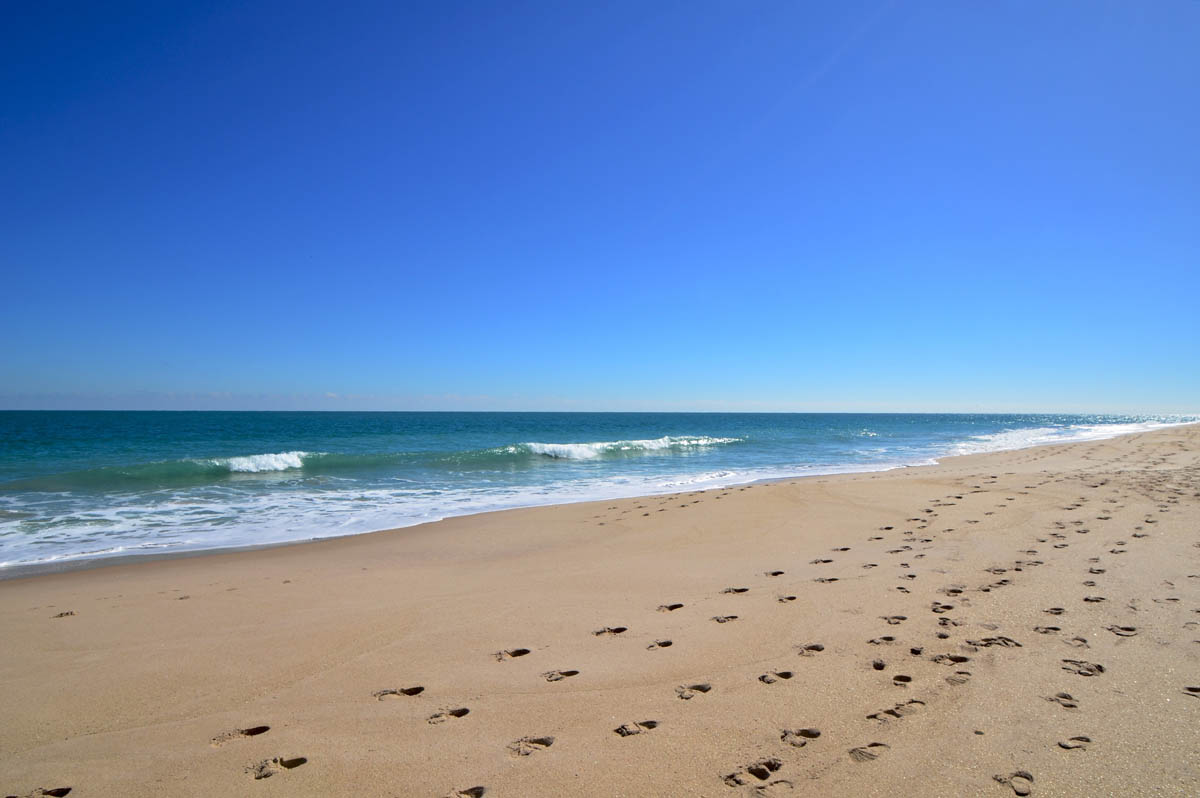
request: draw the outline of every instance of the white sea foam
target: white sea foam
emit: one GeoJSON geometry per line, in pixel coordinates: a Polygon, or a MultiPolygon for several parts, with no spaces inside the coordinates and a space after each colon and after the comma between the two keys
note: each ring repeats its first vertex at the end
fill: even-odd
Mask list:
{"type": "Polygon", "coordinates": [[[1011,450],[1054,442],[1060,439],[1061,428],[1040,427],[1012,430],[976,436],[964,441],[958,442],[951,447],[949,454],[958,455],[1011,450]]]}
{"type": "Polygon", "coordinates": [[[718,471],[694,475],[684,478],[667,480],[657,483],[656,488],[660,491],[670,491],[684,488],[689,489],[703,488],[708,489],[727,486],[731,480],[738,481],[746,481],[746,475],[742,475],[739,480],[737,473],[732,471],[718,471]]]}
{"type": "MultiPolygon", "coordinates": [[[[608,453],[646,451],[656,451],[675,448],[683,449],[695,447],[704,447],[738,442],[742,439],[702,436],[664,436],[656,439],[611,441],[579,443],[553,443],[531,442],[519,444],[521,448],[532,453],[546,456],[557,459],[569,459],[574,460],[593,459],[608,453]]],[[[510,452],[520,451],[515,447],[509,447],[510,452]]]]}
{"type": "Polygon", "coordinates": [[[180,499],[158,503],[143,494],[87,514],[88,524],[103,528],[103,544],[80,535],[74,540],[64,539],[59,532],[27,539],[4,548],[0,566],[101,557],[159,548],[181,551],[257,545],[358,534],[383,529],[411,526],[452,517],[516,508],[605,500],[674,492],[683,489],[705,489],[783,476],[787,473],[764,470],[741,472],[715,472],[682,479],[665,479],[660,475],[612,475],[552,485],[477,485],[469,492],[420,488],[375,488],[327,491],[316,494],[284,490],[250,493],[226,487],[203,489],[204,515],[180,513],[180,499]],[[45,550],[53,537],[54,554],[45,550]]]}
{"type": "Polygon", "coordinates": [[[1097,440],[1194,422],[1186,421],[1152,421],[1118,424],[1088,424],[1059,427],[1041,427],[1011,430],[973,437],[954,445],[947,454],[960,455],[1012,450],[1050,444],[1097,440]]]}
{"type": "Polygon", "coordinates": [[[289,451],[291,452],[272,453],[217,459],[209,461],[215,465],[226,466],[231,472],[242,473],[257,473],[303,468],[303,459],[313,453],[302,451],[289,451]]]}

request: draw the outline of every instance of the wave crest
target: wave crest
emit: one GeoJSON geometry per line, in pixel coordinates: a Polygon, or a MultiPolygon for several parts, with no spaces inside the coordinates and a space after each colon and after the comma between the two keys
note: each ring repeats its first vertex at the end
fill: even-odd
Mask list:
{"type": "Polygon", "coordinates": [[[554,459],[566,459],[573,460],[594,459],[605,455],[634,453],[667,450],[680,450],[741,442],[740,438],[697,436],[664,436],[656,439],[628,440],[576,443],[553,443],[531,442],[505,447],[504,452],[512,454],[525,453],[545,456],[554,459]]]}
{"type": "Polygon", "coordinates": [[[227,468],[230,472],[239,473],[256,473],[288,470],[302,468],[305,464],[304,459],[315,454],[303,451],[289,451],[291,452],[271,453],[217,459],[209,461],[215,466],[227,468]]]}

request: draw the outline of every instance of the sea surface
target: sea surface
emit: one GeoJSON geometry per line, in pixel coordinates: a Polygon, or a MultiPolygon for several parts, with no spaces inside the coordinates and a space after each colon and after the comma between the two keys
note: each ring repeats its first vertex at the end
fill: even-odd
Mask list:
{"type": "Polygon", "coordinates": [[[243,546],[353,534],[492,510],[711,488],[772,478],[876,470],[933,463],[941,457],[1103,437],[1200,420],[1196,417],[1068,415],[858,414],[323,412],[162,412],[0,411],[0,567],[69,559],[243,546]]]}

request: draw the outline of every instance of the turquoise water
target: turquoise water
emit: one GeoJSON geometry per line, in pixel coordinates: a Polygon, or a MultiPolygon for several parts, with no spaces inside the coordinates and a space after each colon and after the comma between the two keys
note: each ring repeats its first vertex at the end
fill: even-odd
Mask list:
{"type": "Polygon", "coordinates": [[[552,413],[79,412],[4,411],[0,413],[0,566],[77,558],[259,544],[352,534],[489,510],[699,489],[780,477],[881,469],[930,463],[943,456],[1096,438],[1198,419],[1178,417],[1063,415],[552,413]]]}

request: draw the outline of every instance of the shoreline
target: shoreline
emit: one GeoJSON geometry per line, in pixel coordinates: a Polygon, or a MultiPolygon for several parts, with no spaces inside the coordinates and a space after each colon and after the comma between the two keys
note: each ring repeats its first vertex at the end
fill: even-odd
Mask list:
{"type": "Polygon", "coordinates": [[[1126,436],[1190,426],[1200,426],[1200,420],[1167,424],[1149,429],[1073,441],[1038,443],[1018,448],[963,454],[944,455],[932,462],[890,465],[876,469],[869,468],[764,478],[693,490],[671,491],[610,498],[599,498],[526,505],[452,515],[408,525],[304,539],[144,553],[88,554],[69,556],[62,559],[0,566],[0,582],[114,566],[216,555],[221,555],[314,544],[320,542],[397,532],[444,523],[452,519],[471,518],[501,513],[620,501],[641,501],[658,497],[710,492],[753,485],[763,485],[800,480],[885,473],[914,469],[935,468],[958,458],[1002,454],[1046,447],[1061,446],[1118,439],[1126,436]]]}
{"type": "Polygon", "coordinates": [[[0,581],[0,676],[6,685],[0,741],[0,795],[70,787],[81,796],[261,795],[603,796],[1012,795],[1029,773],[1034,795],[1186,795],[1200,793],[1200,752],[1194,743],[1200,681],[1200,425],[1183,425],[1101,440],[951,457],[934,466],[787,479],[717,490],[499,511],[393,530],[252,550],[131,562],[0,581]]]}

